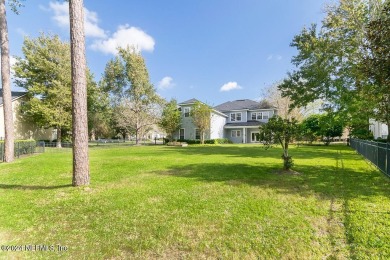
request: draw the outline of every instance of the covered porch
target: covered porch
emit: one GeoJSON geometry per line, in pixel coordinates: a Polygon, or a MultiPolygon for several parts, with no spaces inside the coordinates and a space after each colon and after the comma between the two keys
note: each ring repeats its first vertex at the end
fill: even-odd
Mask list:
{"type": "Polygon", "coordinates": [[[237,123],[230,123],[226,124],[224,128],[225,130],[225,136],[234,143],[259,143],[259,129],[260,125],[264,124],[264,123],[256,121],[249,121],[251,122],[237,123]]]}

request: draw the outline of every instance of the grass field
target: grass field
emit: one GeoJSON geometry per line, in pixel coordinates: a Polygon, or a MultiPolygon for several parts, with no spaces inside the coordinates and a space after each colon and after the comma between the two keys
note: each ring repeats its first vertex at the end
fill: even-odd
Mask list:
{"type": "Polygon", "coordinates": [[[156,147],[95,147],[90,149],[91,185],[86,188],[71,188],[71,152],[47,153],[21,159],[9,164],[0,164],[0,258],[56,258],[125,259],[129,258],[202,259],[206,258],[241,259],[301,259],[390,258],[390,180],[364,161],[361,156],[344,146],[316,146],[292,148],[290,152],[294,159],[296,175],[275,173],[282,165],[280,148],[265,150],[259,145],[225,145],[224,146],[156,147]],[[26,250],[18,245],[54,245],[53,251],[40,251],[41,247],[36,247],[37,251],[10,252],[5,250],[26,250]],[[58,245],[63,246],[59,252],[58,245]]]}

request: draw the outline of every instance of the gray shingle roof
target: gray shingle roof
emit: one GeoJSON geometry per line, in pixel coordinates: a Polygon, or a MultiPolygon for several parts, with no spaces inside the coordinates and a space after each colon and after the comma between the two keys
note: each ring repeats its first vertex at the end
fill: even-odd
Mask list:
{"type": "MultiPolygon", "coordinates": [[[[12,101],[13,100],[22,96],[26,95],[27,93],[28,92],[24,92],[12,91],[11,93],[12,97],[12,101]]],[[[4,104],[3,103],[3,92],[1,88],[0,90],[0,105],[4,104]]]]}
{"type": "Polygon", "coordinates": [[[242,100],[228,101],[213,108],[215,109],[222,112],[237,110],[244,110],[249,109],[247,110],[263,109],[274,108],[266,104],[247,99],[242,100]]]}
{"type": "Polygon", "coordinates": [[[192,104],[196,102],[200,102],[200,101],[194,98],[190,99],[186,101],[179,103],[179,105],[192,104]]]}

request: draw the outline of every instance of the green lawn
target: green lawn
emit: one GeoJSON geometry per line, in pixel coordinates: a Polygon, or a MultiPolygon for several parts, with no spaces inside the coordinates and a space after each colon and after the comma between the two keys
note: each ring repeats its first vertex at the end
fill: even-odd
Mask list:
{"type": "Polygon", "coordinates": [[[282,165],[280,148],[265,150],[259,145],[223,145],[223,146],[155,147],[94,147],[90,149],[91,185],[86,188],[71,188],[71,152],[47,153],[20,159],[11,164],[0,164],[0,245],[55,245],[56,251],[20,252],[10,252],[0,251],[0,258],[113,258],[117,259],[136,258],[194,259],[211,258],[237,259],[272,258],[296,259],[349,258],[390,259],[390,180],[364,161],[361,156],[344,146],[317,146],[292,148],[290,152],[295,160],[295,169],[300,175],[275,174],[282,165]],[[57,252],[57,245],[67,246],[67,251],[57,252]]]}

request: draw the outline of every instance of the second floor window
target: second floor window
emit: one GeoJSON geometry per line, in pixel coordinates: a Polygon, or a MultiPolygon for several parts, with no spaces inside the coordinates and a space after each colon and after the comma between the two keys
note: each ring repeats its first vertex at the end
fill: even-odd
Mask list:
{"type": "Polygon", "coordinates": [[[184,117],[189,117],[190,115],[190,109],[191,108],[187,107],[185,108],[184,109],[184,117]]]}
{"type": "Polygon", "coordinates": [[[230,116],[230,121],[232,122],[241,121],[242,116],[241,112],[237,113],[231,113],[230,116]]]}
{"type": "Polygon", "coordinates": [[[269,112],[253,112],[251,115],[251,119],[254,120],[259,120],[268,119],[269,117],[269,112]]]}

